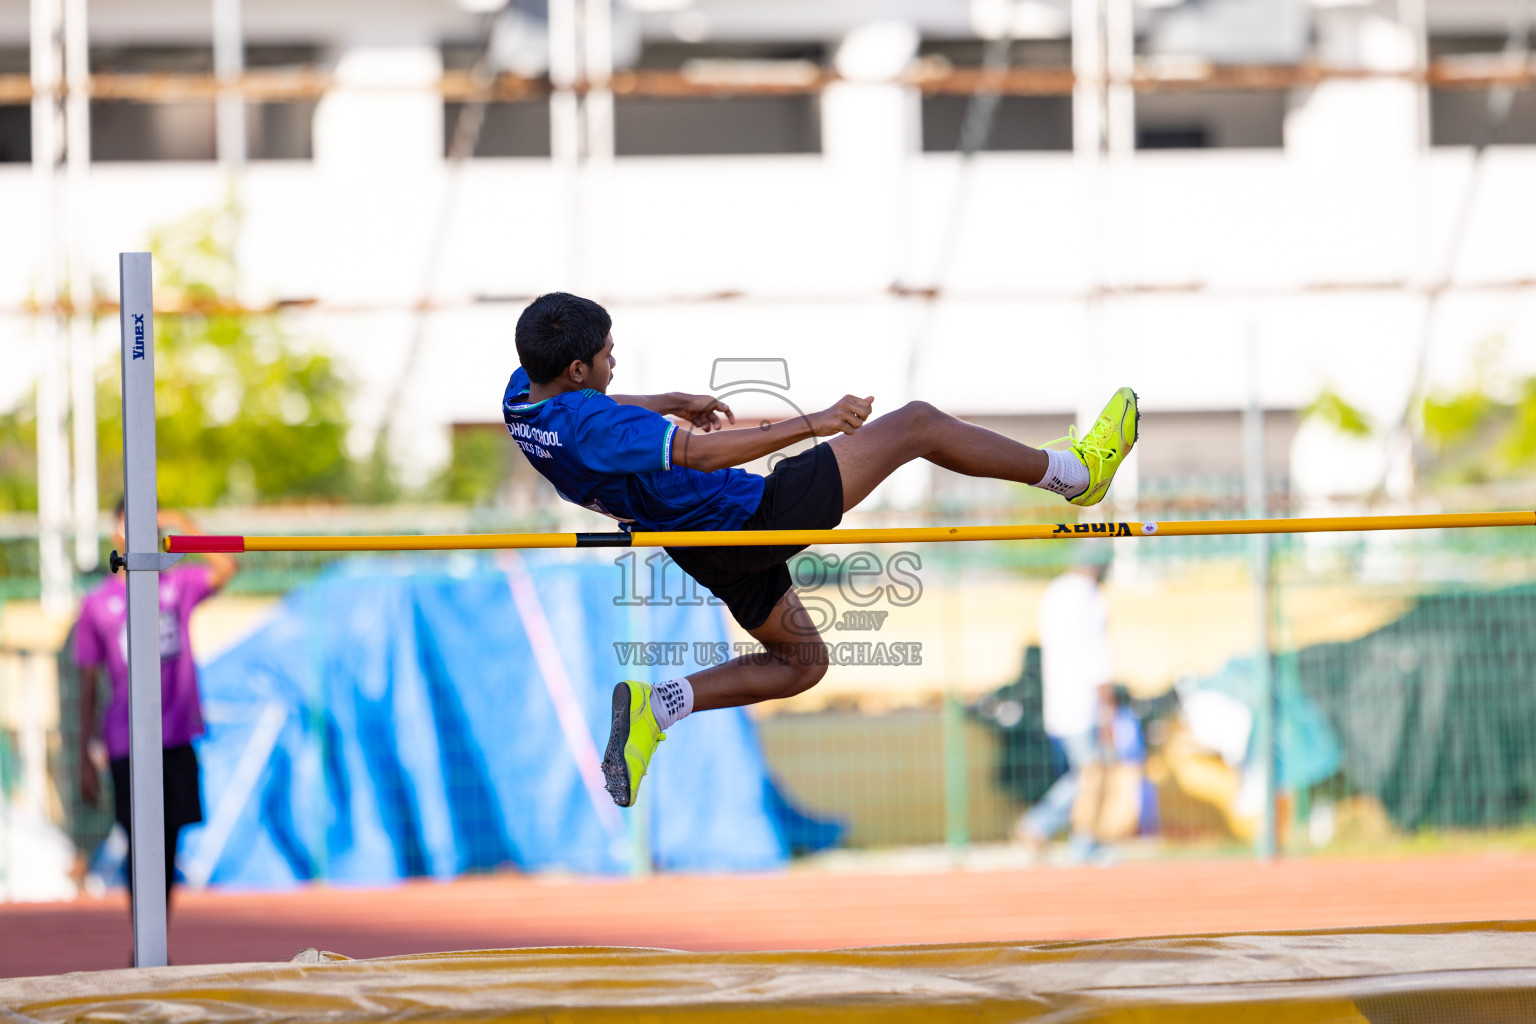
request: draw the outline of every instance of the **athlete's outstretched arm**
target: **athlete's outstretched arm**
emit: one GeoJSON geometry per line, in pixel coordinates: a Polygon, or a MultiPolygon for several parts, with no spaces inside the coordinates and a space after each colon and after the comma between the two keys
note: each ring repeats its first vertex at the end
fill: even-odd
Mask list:
{"type": "Polygon", "coordinates": [[[773,423],[764,421],[760,427],[695,434],[680,434],[673,440],[672,465],[708,472],[743,464],[768,455],[792,443],[814,436],[828,436],[834,434],[852,434],[863,425],[870,414],[873,398],[856,398],[850,394],[828,409],[803,417],[797,417],[773,423]]]}
{"type": "Polygon", "coordinates": [[[733,426],[735,422],[734,415],[729,406],[712,396],[674,392],[654,395],[608,395],[617,404],[641,407],[663,415],[673,416],[686,421],[694,428],[707,432],[724,428],[723,415],[733,426]]]}

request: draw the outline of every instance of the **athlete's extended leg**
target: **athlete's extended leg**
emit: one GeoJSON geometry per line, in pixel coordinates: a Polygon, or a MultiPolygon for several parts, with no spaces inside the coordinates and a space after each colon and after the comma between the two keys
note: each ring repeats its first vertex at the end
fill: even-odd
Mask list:
{"type": "Polygon", "coordinates": [[[1079,439],[1073,431],[1069,453],[1036,449],[950,415],[925,402],[911,402],[892,413],[874,419],[854,433],[837,437],[830,442],[843,480],[844,512],[854,508],[897,468],[918,457],[960,474],[1045,486],[1078,505],[1091,505],[1103,499],[1116,470],[1136,440],[1139,418],[1135,393],[1124,387],[1117,392],[1087,434],[1079,439]],[[1069,488],[1060,470],[1064,456],[1072,456],[1075,481],[1069,488]]]}
{"type": "Polygon", "coordinates": [[[1048,455],[1044,452],[950,415],[925,402],[915,401],[875,419],[852,434],[839,436],[830,441],[842,477],[845,512],[856,506],[900,466],[916,458],[925,458],[939,466],[965,475],[1009,480],[1027,484],[1039,483],[1048,468],[1048,455]]]}

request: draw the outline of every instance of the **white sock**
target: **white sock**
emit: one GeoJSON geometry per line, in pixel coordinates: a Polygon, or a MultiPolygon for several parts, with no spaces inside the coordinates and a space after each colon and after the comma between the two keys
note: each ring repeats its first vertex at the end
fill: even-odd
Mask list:
{"type": "Polygon", "coordinates": [[[664,731],[691,713],[694,706],[694,692],[690,682],[685,676],[658,684],[653,688],[651,696],[652,709],[659,726],[664,731]]]}
{"type": "Polygon", "coordinates": [[[1075,497],[1086,490],[1090,482],[1089,471],[1080,459],[1070,451],[1047,449],[1045,453],[1049,460],[1047,469],[1041,480],[1032,485],[1067,498],[1075,497]]]}

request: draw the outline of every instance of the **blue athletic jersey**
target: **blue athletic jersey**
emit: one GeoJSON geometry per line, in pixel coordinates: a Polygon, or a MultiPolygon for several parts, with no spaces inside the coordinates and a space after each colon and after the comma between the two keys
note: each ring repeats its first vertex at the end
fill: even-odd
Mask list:
{"type": "Polygon", "coordinates": [[[539,402],[529,402],[529,377],[520,366],[509,380],[503,399],[504,420],[510,433],[534,467],[552,483],[561,498],[616,519],[624,530],[728,530],[740,528],[759,506],[764,488],[764,478],[734,467],[706,473],[672,465],[673,442],[678,427],[658,413],[636,406],[621,405],[592,389],[564,393],[539,402]]]}

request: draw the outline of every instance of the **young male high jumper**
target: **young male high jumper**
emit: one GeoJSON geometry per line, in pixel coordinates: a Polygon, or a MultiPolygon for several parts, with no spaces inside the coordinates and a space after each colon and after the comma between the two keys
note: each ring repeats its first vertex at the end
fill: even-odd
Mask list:
{"type": "MultiPolygon", "coordinates": [[[[915,401],[871,421],[873,397],[846,396],[825,411],[748,429],[725,430],[720,417],[734,424],[732,411],[713,397],[687,394],[609,395],[615,364],[610,315],[593,301],[562,292],[537,297],[521,314],[514,333],[519,365],[504,392],[503,411],[509,434],[564,499],[616,519],[622,528],[651,531],[831,529],[901,465],[919,457],[960,474],[1032,484],[1084,507],[1102,501],[1117,469],[1136,441],[1139,416],[1134,391],[1119,389],[1085,437],[1070,430],[1066,450],[1035,449],[915,401]],[[835,436],[832,440],[780,461],[766,478],[737,467],[807,438],[835,436]],[[685,421],[700,432],[683,431],[668,415],[685,421]]],[[[630,807],[664,730],[692,712],[787,698],[813,687],[827,671],[827,651],[793,589],[786,562],[803,546],[666,548],[678,566],[723,601],[736,620],[766,651],[655,685],[622,681],[613,690],[611,733],[602,765],[608,789],[617,804],[630,807]]]]}

